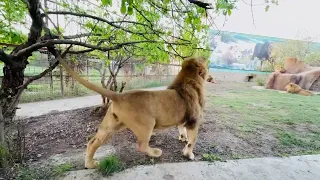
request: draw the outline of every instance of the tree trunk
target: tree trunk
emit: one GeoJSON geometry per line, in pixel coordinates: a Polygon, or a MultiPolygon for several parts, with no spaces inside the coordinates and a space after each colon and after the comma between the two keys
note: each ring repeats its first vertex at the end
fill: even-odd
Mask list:
{"type": "MultiPolygon", "coordinates": [[[[44,23],[41,17],[41,13],[39,8],[40,6],[40,0],[28,0],[28,4],[29,4],[28,8],[30,16],[32,20],[32,24],[29,32],[28,39],[26,43],[15,48],[10,55],[5,54],[3,51],[0,53],[0,57],[5,65],[3,69],[4,76],[2,82],[0,93],[0,104],[2,108],[0,113],[2,113],[2,117],[0,124],[4,124],[7,119],[11,121],[15,115],[16,111],[15,107],[8,109],[13,101],[18,92],[19,88],[23,83],[24,79],[24,71],[28,63],[27,59],[32,55],[32,52],[27,52],[20,57],[15,56],[19,51],[37,42],[41,36],[42,28],[44,23]]],[[[4,144],[4,139],[2,139],[0,143],[4,144]]],[[[5,129],[4,127],[0,127],[1,128],[5,129]]]]}
{"type": "MultiPolygon", "coordinates": [[[[15,107],[12,110],[8,109],[18,92],[18,88],[22,85],[23,85],[24,78],[24,74],[23,73],[25,68],[11,68],[10,66],[6,65],[5,65],[3,69],[4,74],[2,82],[0,97],[1,106],[0,125],[1,134],[3,134],[0,138],[0,144],[5,145],[4,131],[5,129],[4,124],[5,126],[6,121],[12,121],[15,115],[16,110],[15,107]]],[[[26,60],[22,59],[19,59],[21,64],[26,64],[26,60]]]]}

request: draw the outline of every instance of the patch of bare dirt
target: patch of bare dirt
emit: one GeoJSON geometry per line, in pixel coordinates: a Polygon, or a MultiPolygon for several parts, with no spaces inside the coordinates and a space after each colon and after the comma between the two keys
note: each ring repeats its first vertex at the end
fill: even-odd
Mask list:
{"type": "MultiPolygon", "coordinates": [[[[24,120],[25,124],[27,154],[26,158],[33,161],[46,158],[55,154],[67,152],[81,148],[85,148],[88,138],[95,133],[102,119],[100,118],[91,116],[91,112],[93,108],[85,108],[76,110],[54,113],[37,117],[29,118],[24,120]]],[[[273,155],[272,147],[274,146],[274,140],[266,134],[258,134],[254,137],[244,138],[238,135],[231,122],[226,121],[219,115],[219,111],[223,111],[223,109],[217,109],[209,100],[206,105],[205,114],[205,122],[201,126],[198,137],[198,141],[194,151],[197,160],[201,160],[204,153],[214,153],[223,159],[242,158],[246,156],[260,156],[273,155]]],[[[163,154],[160,158],[152,159],[137,151],[136,144],[136,138],[129,130],[125,130],[114,135],[109,143],[113,145],[117,154],[120,158],[128,167],[140,164],[174,162],[189,161],[182,156],[182,150],[186,144],[178,141],[178,128],[167,128],[169,129],[156,131],[156,135],[151,138],[150,147],[157,147],[163,149],[163,154]]],[[[215,95],[221,95],[226,91],[233,90],[239,88],[249,88],[253,85],[249,83],[244,84],[238,83],[227,83],[215,84],[207,83],[208,97],[215,95]]],[[[237,114],[233,117],[237,119],[237,114]]]]}

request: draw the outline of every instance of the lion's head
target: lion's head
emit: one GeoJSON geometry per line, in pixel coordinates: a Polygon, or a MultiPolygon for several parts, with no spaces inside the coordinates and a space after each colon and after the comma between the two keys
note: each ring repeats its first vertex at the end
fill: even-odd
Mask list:
{"type": "Polygon", "coordinates": [[[287,92],[294,93],[299,93],[301,91],[301,87],[298,85],[294,83],[290,83],[285,87],[287,91],[287,92]]]}
{"type": "Polygon", "coordinates": [[[190,77],[190,76],[197,77],[201,77],[204,81],[206,78],[208,73],[207,68],[207,63],[205,58],[203,57],[191,57],[184,59],[184,60],[182,64],[182,71],[186,72],[185,76],[186,75],[190,77]]]}

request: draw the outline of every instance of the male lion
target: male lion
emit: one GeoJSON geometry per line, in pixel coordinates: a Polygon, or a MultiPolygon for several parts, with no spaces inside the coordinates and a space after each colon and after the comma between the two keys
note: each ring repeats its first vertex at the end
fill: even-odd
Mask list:
{"type": "Polygon", "coordinates": [[[65,61],[60,59],[62,65],[70,75],[86,87],[112,100],[112,103],[107,112],[95,136],[88,142],[86,151],[85,164],[85,168],[95,168],[99,162],[92,160],[97,149],[111,137],[115,133],[128,127],[137,137],[138,151],[143,152],[152,157],[158,157],[162,155],[162,150],[157,148],[153,148],[149,146],[149,141],[154,129],[161,129],[173,126],[178,126],[181,140],[188,138],[188,142],[183,151],[183,155],[190,159],[194,159],[193,149],[195,145],[200,121],[203,117],[204,101],[204,87],[207,74],[206,59],[201,57],[198,58],[192,57],[184,60],[182,64],[182,68],[173,82],[166,90],[152,91],[148,91],[136,90],[123,93],[117,93],[93,84],[81,78],[78,74],[68,67],[65,61]]]}
{"type": "Polygon", "coordinates": [[[286,87],[287,92],[290,93],[294,94],[298,94],[306,96],[308,96],[315,95],[313,93],[304,89],[303,89],[298,85],[293,83],[289,83],[286,87]]]}

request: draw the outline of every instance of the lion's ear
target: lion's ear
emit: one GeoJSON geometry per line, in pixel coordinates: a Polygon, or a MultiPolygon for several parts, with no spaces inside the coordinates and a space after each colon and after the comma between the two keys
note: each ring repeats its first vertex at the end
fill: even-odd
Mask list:
{"type": "Polygon", "coordinates": [[[199,57],[198,59],[200,63],[201,63],[206,65],[207,61],[205,57],[199,57]]]}

